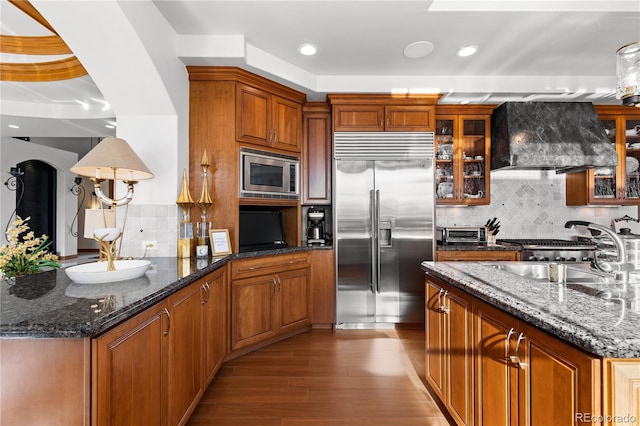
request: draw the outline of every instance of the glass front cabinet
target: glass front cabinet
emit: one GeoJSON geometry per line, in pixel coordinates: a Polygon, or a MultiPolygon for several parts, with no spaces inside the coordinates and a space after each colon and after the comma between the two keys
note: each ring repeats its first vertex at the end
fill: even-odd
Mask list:
{"type": "Polygon", "coordinates": [[[443,115],[437,114],[436,119],[435,146],[435,171],[436,203],[440,205],[474,205],[489,204],[490,200],[489,164],[490,148],[490,115],[443,115]]]}
{"type": "Polygon", "coordinates": [[[640,112],[633,114],[634,108],[628,107],[606,106],[596,106],[597,110],[604,126],[608,139],[615,148],[618,155],[618,166],[609,168],[597,168],[581,172],[567,174],[566,183],[566,195],[567,205],[640,205],[640,112]]]}

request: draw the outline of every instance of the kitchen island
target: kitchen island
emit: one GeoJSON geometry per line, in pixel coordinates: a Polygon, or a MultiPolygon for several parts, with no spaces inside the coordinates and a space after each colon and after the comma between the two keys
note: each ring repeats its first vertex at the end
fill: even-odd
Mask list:
{"type": "Polygon", "coordinates": [[[235,254],[220,258],[152,258],[149,270],[141,278],[105,284],[76,284],[69,279],[63,269],[0,281],[0,425],[51,424],[78,425],[123,424],[147,424],[170,425],[184,424],[223,361],[229,356],[230,340],[239,333],[262,333],[265,337],[257,336],[242,349],[248,350],[311,328],[310,258],[313,250],[303,247],[235,254]],[[273,319],[269,324],[253,320],[258,313],[273,319]],[[287,303],[275,304],[276,293],[280,299],[287,297],[287,303]],[[246,311],[247,302],[256,303],[255,310],[246,311]],[[237,275],[247,279],[231,281],[237,275]],[[243,315],[235,315],[238,307],[243,315]]]}
{"type": "Polygon", "coordinates": [[[552,424],[556,425],[597,424],[637,424],[640,418],[640,410],[637,403],[640,399],[640,304],[639,284],[586,282],[552,283],[545,279],[533,279],[514,274],[491,262],[423,262],[426,290],[426,377],[434,392],[458,424],[552,424]]]}

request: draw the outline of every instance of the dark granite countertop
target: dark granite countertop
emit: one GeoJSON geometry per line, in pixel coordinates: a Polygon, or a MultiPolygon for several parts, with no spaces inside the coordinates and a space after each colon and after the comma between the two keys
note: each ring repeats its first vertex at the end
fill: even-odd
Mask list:
{"type": "Polygon", "coordinates": [[[490,304],[562,340],[570,343],[590,353],[604,357],[621,358],[640,358],[640,284],[636,283],[627,284],[626,295],[635,294],[637,301],[627,301],[606,300],[596,295],[602,290],[611,290],[615,292],[621,289],[621,284],[605,283],[575,284],[561,284],[521,277],[495,268],[488,262],[422,262],[422,268],[426,273],[465,291],[490,304]]]}
{"type": "Polygon", "coordinates": [[[189,259],[167,258],[147,258],[151,262],[150,269],[140,278],[112,283],[100,284],[79,284],[71,281],[62,268],[11,280],[0,280],[0,338],[13,337],[49,338],[54,337],[77,338],[94,337],[164,299],[173,293],[225,265],[229,260],[314,250],[332,249],[329,247],[293,247],[282,249],[239,253],[219,258],[189,259]]]}
{"type": "Polygon", "coordinates": [[[511,245],[505,245],[497,244],[493,245],[483,244],[453,244],[443,245],[439,244],[436,246],[436,250],[441,251],[519,251],[522,249],[520,247],[511,245]]]}

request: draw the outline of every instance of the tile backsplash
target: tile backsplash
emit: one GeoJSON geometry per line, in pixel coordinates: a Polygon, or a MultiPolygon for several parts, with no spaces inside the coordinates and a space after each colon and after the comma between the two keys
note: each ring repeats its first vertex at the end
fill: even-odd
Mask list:
{"type": "MultiPolygon", "coordinates": [[[[568,220],[582,220],[611,226],[613,219],[628,215],[634,218],[638,218],[638,210],[637,206],[623,207],[574,207],[565,205],[565,175],[557,175],[552,171],[509,171],[491,172],[491,204],[487,206],[464,207],[460,206],[436,207],[436,226],[483,225],[490,218],[497,217],[502,224],[498,238],[570,238],[585,230],[578,231],[564,229],[564,223],[568,220]]],[[[143,257],[172,257],[177,255],[177,231],[182,210],[176,205],[143,205],[131,204],[129,208],[121,250],[121,256],[138,258],[143,257]],[[156,241],[157,247],[145,254],[144,241],[156,241]]],[[[119,217],[123,216],[119,210],[119,217]]]]}
{"type": "Polygon", "coordinates": [[[565,175],[561,174],[557,175],[554,171],[532,170],[506,170],[491,172],[491,203],[487,206],[461,207],[444,207],[440,206],[436,208],[436,226],[483,225],[490,218],[497,217],[501,224],[501,228],[497,238],[570,238],[583,231],[568,230],[564,228],[564,223],[569,220],[583,220],[611,227],[613,219],[627,215],[638,219],[638,207],[582,207],[566,206],[565,199],[566,194],[565,175]]]}
{"type": "MultiPolygon", "coordinates": [[[[175,257],[177,253],[178,223],[181,218],[181,210],[176,204],[166,205],[146,205],[130,204],[128,209],[120,256],[138,258],[144,257],[175,257]],[[145,255],[144,241],[154,241],[158,244],[155,249],[148,250],[145,255]]],[[[124,216],[123,208],[118,209],[118,221],[124,216]]]]}

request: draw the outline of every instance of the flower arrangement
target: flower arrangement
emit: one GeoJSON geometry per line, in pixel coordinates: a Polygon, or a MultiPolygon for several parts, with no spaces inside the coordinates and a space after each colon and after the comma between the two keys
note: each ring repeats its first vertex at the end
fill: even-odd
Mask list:
{"type": "Polygon", "coordinates": [[[6,233],[9,244],[0,247],[0,274],[10,278],[17,276],[32,274],[40,272],[44,267],[59,268],[58,256],[45,250],[52,243],[45,234],[37,238],[34,237],[34,232],[29,230],[28,222],[31,218],[22,219],[18,216],[6,233]]]}

